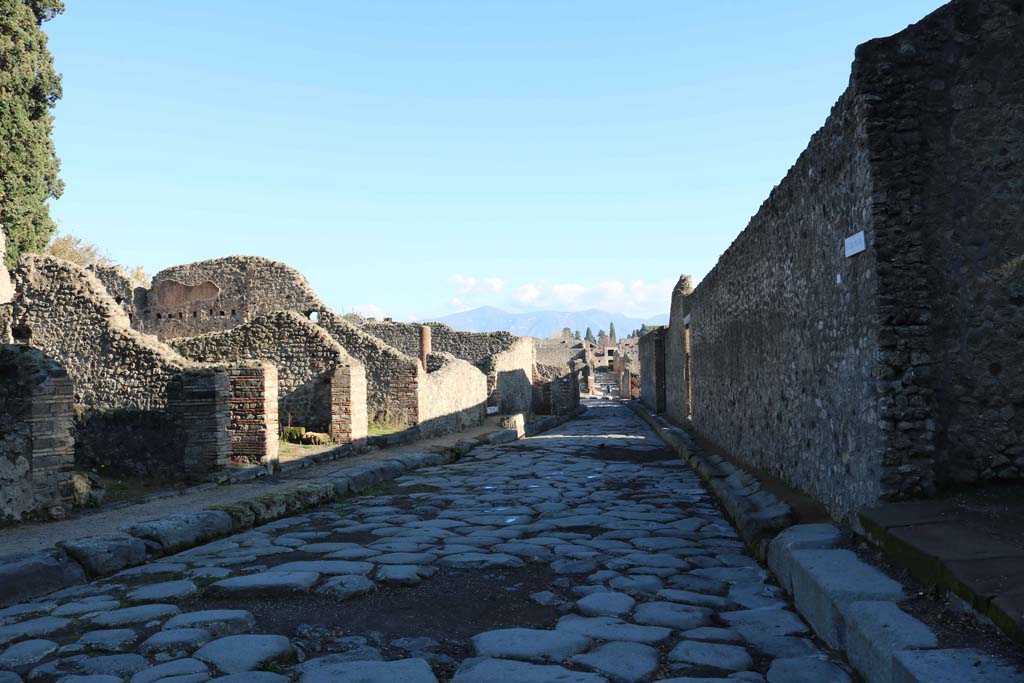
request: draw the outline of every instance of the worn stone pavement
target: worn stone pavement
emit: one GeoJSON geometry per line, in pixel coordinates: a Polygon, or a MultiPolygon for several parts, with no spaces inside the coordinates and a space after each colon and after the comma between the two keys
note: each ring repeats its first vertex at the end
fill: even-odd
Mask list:
{"type": "Polygon", "coordinates": [[[60,591],[34,602],[0,610],[0,683],[24,681],[83,683],[201,683],[205,681],[335,683],[521,682],[594,683],[618,681],[837,683],[851,680],[809,637],[807,627],[751,557],[694,472],[668,452],[649,428],[625,407],[611,401],[593,401],[587,414],[553,431],[507,445],[482,447],[457,464],[421,470],[376,491],[183,552],[88,585],[60,591]]]}

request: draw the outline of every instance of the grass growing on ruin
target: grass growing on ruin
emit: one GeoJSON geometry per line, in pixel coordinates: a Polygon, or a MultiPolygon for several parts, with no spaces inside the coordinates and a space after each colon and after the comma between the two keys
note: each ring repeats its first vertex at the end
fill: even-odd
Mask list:
{"type": "Polygon", "coordinates": [[[368,434],[371,436],[381,436],[400,432],[404,430],[406,426],[388,422],[372,422],[368,424],[368,434]]]}

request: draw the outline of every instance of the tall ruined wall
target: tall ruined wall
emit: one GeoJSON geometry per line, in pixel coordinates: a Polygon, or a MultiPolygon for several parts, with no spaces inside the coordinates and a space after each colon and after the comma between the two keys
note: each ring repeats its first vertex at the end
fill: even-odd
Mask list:
{"type": "Polygon", "coordinates": [[[24,255],[13,273],[16,289],[12,324],[16,341],[41,349],[64,366],[75,384],[76,402],[99,408],[132,408],[142,410],[162,409],[166,404],[168,385],[184,370],[196,366],[155,339],[131,329],[125,311],[113,301],[96,277],[72,263],[48,256],[24,255]]]}
{"type": "Polygon", "coordinates": [[[872,95],[869,135],[877,166],[878,190],[886,198],[879,278],[885,287],[883,348],[889,369],[883,379],[893,391],[885,417],[894,459],[935,459],[937,484],[1024,476],[1024,309],[1024,18],[1019,0],[957,0],[902,33],[860,46],[853,74],[865,96],[872,95]]]}
{"type": "MultiPolygon", "coordinates": [[[[840,99],[823,127],[745,229],[691,295],[683,298],[682,313],[690,317],[692,368],[692,418],[695,425],[727,450],[813,494],[838,516],[879,498],[882,442],[874,379],[876,374],[878,310],[874,251],[869,250],[848,258],[844,254],[844,239],[863,230],[870,245],[875,239],[872,217],[873,192],[860,96],[852,87],[840,99]]],[[[685,364],[678,334],[669,335],[675,373],[685,364]]]]}
{"type": "Polygon", "coordinates": [[[286,264],[260,257],[234,256],[172,267],[159,272],[154,276],[145,304],[133,321],[135,328],[166,340],[231,329],[262,314],[283,310],[294,310],[306,315],[324,310],[325,306],[311,289],[303,275],[286,264]]]}
{"type": "Polygon", "coordinates": [[[368,412],[370,421],[412,426],[417,423],[419,412],[419,376],[421,372],[419,360],[367,333],[352,323],[328,310],[321,310],[318,325],[325,330],[353,357],[360,361],[365,369],[368,412]]]}
{"type": "Polygon", "coordinates": [[[101,282],[107,292],[122,309],[130,322],[134,322],[137,311],[144,310],[148,294],[148,289],[136,285],[122,268],[118,266],[91,265],[86,268],[91,273],[101,282]]]}
{"type": "Polygon", "coordinates": [[[488,391],[486,377],[473,365],[444,352],[428,356],[428,372],[420,371],[419,384],[419,430],[423,436],[434,436],[458,431],[481,424],[485,416],[488,391]]]}
{"type": "Polygon", "coordinates": [[[692,278],[687,275],[682,275],[671,293],[670,316],[670,323],[665,332],[665,411],[667,416],[679,423],[686,422],[690,413],[690,403],[687,389],[688,357],[686,326],[686,314],[684,310],[686,299],[693,291],[692,278]]]}
{"type": "MultiPolygon", "coordinates": [[[[432,350],[439,353],[447,353],[476,365],[488,378],[489,405],[497,406],[502,413],[530,412],[532,391],[531,380],[535,354],[530,339],[518,337],[508,332],[479,333],[459,331],[441,323],[426,323],[431,329],[432,350]]],[[[367,321],[361,324],[362,329],[412,357],[419,357],[420,333],[421,324],[401,323],[390,321],[367,321]]]]}
{"type": "Polygon", "coordinates": [[[1020,477],[1024,463],[1022,400],[1024,396],[1024,359],[1018,340],[1024,330],[1024,293],[1020,276],[1024,245],[1021,162],[1024,152],[1024,18],[1015,0],[955,0],[901,33],[859,47],[849,87],[801,157],[705,280],[689,295],[675,293],[666,347],[667,404],[673,419],[685,419],[687,378],[691,384],[693,424],[737,456],[775,473],[818,498],[838,518],[880,499],[928,495],[947,482],[1020,477]],[[691,331],[691,378],[685,376],[685,319],[691,331]],[[844,252],[844,239],[862,234],[862,244],[844,252]]]}
{"type": "Polygon", "coordinates": [[[229,331],[173,340],[169,344],[185,357],[202,362],[268,361],[276,366],[279,397],[278,417],[282,426],[302,426],[314,431],[329,432],[334,408],[331,390],[331,379],[334,368],[352,365],[357,373],[365,372],[361,364],[350,356],[327,331],[293,311],[280,311],[257,317],[229,331]]]}
{"type": "Polygon", "coordinates": [[[665,368],[665,344],[666,328],[657,328],[647,333],[639,339],[640,373],[640,397],[643,402],[656,412],[664,412],[666,405],[665,368]]]}
{"type": "Polygon", "coordinates": [[[20,520],[25,517],[45,514],[54,517],[63,516],[70,501],[70,477],[74,462],[74,397],[72,384],[63,368],[36,349],[17,345],[0,345],[0,521],[20,520]]]}

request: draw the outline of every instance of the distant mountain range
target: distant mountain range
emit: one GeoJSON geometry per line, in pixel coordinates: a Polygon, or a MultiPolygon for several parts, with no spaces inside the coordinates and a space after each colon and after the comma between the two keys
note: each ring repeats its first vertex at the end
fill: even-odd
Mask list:
{"type": "Polygon", "coordinates": [[[644,325],[663,325],[668,323],[668,313],[644,319],[594,309],[576,312],[540,311],[521,313],[508,312],[494,307],[485,306],[423,322],[441,322],[459,330],[475,332],[485,332],[506,330],[518,335],[546,338],[566,327],[584,333],[588,325],[596,336],[599,330],[608,331],[610,321],[615,323],[617,337],[624,337],[644,325]]]}

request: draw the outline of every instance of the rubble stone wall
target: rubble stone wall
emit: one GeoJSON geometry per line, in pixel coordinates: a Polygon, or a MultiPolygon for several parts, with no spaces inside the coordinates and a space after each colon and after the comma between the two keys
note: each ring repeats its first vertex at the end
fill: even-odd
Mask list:
{"type": "Polygon", "coordinates": [[[349,354],[364,366],[367,389],[367,409],[370,421],[405,426],[417,425],[420,410],[419,387],[421,371],[419,359],[406,354],[365,331],[342,317],[326,310],[320,313],[318,324],[332,336],[349,354]]]}
{"type": "MultiPolygon", "coordinates": [[[[853,87],[840,98],[826,123],[750,222],[692,294],[685,298],[682,313],[690,318],[692,358],[692,422],[711,439],[743,459],[812,494],[840,518],[859,506],[876,501],[882,493],[882,440],[875,383],[877,351],[878,297],[873,249],[848,258],[844,254],[844,239],[861,231],[874,244],[873,201],[869,156],[860,97],[853,87]]],[[[672,353],[682,354],[682,346],[673,346],[672,353]]]]}
{"type": "Polygon", "coordinates": [[[881,379],[887,390],[885,425],[893,453],[935,459],[935,482],[940,486],[994,479],[1018,479],[1024,476],[1024,328],[1024,88],[1024,18],[1019,0],[956,0],[894,37],[872,41],[859,48],[853,76],[866,96],[872,95],[868,133],[876,164],[877,190],[885,199],[879,227],[879,279],[884,292],[882,344],[887,369],[881,379]]]}
{"type": "Polygon", "coordinates": [[[97,408],[130,408],[142,410],[160,410],[166,406],[168,387],[183,371],[196,365],[157,340],[133,330],[123,309],[115,303],[95,276],[74,264],[49,256],[27,255],[22,257],[14,273],[16,289],[12,323],[15,341],[39,348],[65,367],[75,386],[77,403],[97,408]]]}
{"type": "Polygon", "coordinates": [[[688,296],[683,285],[673,295],[670,329],[666,337],[666,402],[672,419],[686,420],[685,322],[690,322],[693,424],[731,452],[812,494],[838,518],[878,500],[930,495],[945,483],[1021,477],[1024,385],[1019,338],[1024,325],[1020,264],[1024,254],[1020,168],[1024,145],[1024,19],[1015,0],[955,0],[901,33],[859,46],[849,86],[797,162],[707,277],[688,296]]]}
{"type": "Polygon", "coordinates": [[[48,256],[24,255],[14,273],[16,292],[12,310],[13,341],[40,349],[63,366],[74,384],[76,402],[85,408],[76,428],[76,455],[86,464],[139,475],[198,478],[226,461],[231,449],[228,434],[227,376],[223,367],[204,367],[185,358],[156,339],[130,328],[126,311],[115,302],[94,275],[72,263],[48,256]]]}
{"type": "Polygon", "coordinates": [[[0,521],[17,521],[29,517],[63,517],[71,503],[71,471],[74,465],[74,393],[71,381],[63,368],[38,350],[18,345],[0,345],[0,521]]]}
{"type": "Polygon", "coordinates": [[[197,336],[204,333],[228,330],[263,314],[285,310],[297,311],[306,316],[322,311],[326,308],[309,286],[304,276],[286,264],[261,257],[233,256],[167,268],[155,275],[145,301],[133,321],[135,328],[163,339],[197,336]]]}
{"type": "MultiPolygon", "coordinates": [[[[276,365],[279,402],[278,413],[281,426],[301,426],[313,431],[332,433],[332,425],[342,420],[341,412],[351,409],[352,396],[341,398],[333,384],[336,369],[344,367],[356,375],[366,372],[361,363],[350,356],[326,330],[293,311],[280,311],[259,316],[231,330],[170,341],[171,346],[185,357],[198,361],[212,362],[265,361],[276,365]]],[[[352,433],[365,435],[366,407],[357,407],[355,414],[345,417],[352,433]]]]}

